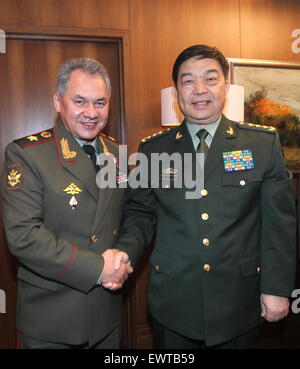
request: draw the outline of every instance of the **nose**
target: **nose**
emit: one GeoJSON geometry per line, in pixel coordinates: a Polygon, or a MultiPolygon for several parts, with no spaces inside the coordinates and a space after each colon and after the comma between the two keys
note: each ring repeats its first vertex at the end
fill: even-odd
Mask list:
{"type": "Polygon", "coordinates": [[[194,86],[194,93],[197,94],[202,94],[207,92],[207,88],[205,84],[202,79],[197,79],[194,86]]]}
{"type": "Polygon", "coordinates": [[[85,109],[84,113],[85,117],[90,118],[88,119],[93,119],[97,118],[98,114],[97,110],[96,110],[94,105],[93,104],[89,104],[89,106],[85,109]]]}

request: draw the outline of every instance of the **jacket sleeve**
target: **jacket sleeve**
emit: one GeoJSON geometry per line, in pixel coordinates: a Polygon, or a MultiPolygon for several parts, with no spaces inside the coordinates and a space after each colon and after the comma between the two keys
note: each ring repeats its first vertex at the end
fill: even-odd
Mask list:
{"type": "Polygon", "coordinates": [[[48,179],[41,178],[33,159],[27,152],[16,144],[12,143],[7,147],[5,157],[5,167],[2,179],[3,213],[4,226],[9,249],[18,259],[22,266],[37,276],[64,284],[77,289],[87,292],[95,285],[102,271],[104,262],[102,256],[88,250],[81,249],[79,245],[72,244],[68,240],[59,238],[45,227],[43,221],[45,210],[43,204],[43,182],[48,179]]]}
{"type": "Polygon", "coordinates": [[[295,281],[296,251],[296,229],[295,202],[293,196],[292,175],[286,168],[277,133],[274,137],[272,153],[270,159],[268,169],[262,185],[261,198],[262,230],[261,228],[261,292],[266,294],[289,297],[293,289],[295,281]]]}
{"type": "MultiPolygon", "coordinates": [[[[126,191],[126,197],[120,236],[117,242],[116,248],[126,252],[129,255],[132,265],[135,265],[138,259],[143,253],[149,244],[152,238],[156,228],[157,207],[155,195],[147,179],[150,171],[145,165],[146,163],[142,163],[131,171],[129,178],[129,184],[126,191]],[[133,177],[139,178],[140,186],[133,188],[133,177]]],[[[138,152],[144,155],[141,145],[138,152]]]]}

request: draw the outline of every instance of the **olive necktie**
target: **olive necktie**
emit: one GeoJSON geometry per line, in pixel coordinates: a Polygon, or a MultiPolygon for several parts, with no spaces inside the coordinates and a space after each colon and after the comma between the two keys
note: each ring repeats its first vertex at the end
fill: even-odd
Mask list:
{"type": "Polygon", "coordinates": [[[197,133],[198,138],[199,136],[200,141],[196,150],[197,153],[203,153],[204,155],[204,160],[205,162],[208,152],[209,148],[205,141],[205,139],[208,135],[209,134],[208,131],[204,129],[200,129],[197,133]]]}
{"type": "Polygon", "coordinates": [[[84,151],[88,154],[90,158],[93,163],[94,167],[96,171],[96,173],[99,169],[99,167],[96,163],[96,155],[95,148],[91,145],[83,145],[83,147],[82,147],[84,151]]]}

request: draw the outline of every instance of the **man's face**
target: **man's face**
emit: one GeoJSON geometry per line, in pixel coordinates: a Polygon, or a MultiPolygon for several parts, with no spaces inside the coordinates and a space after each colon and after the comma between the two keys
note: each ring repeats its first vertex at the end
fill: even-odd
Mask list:
{"type": "Polygon", "coordinates": [[[71,73],[67,90],[63,96],[61,96],[56,92],[54,96],[54,105],[56,110],[59,114],[66,129],[75,137],[85,141],[92,141],[105,126],[108,120],[109,104],[109,94],[104,80],[98,73],[94,75],[87,75],[84,71],[77,69],[71,73]]]}
{"type": "Polygon", "coordinates": [[[201,59],[197,59],[197,57],[192,57],[181,64],[178,75],[177,86],[177,97],[180,108],[188,123],[199,124],[210,124],[216,122],[221,115],[229,86],[229,82],[226,81],[221,67],[217,60],[208,58],[201,59]]]}

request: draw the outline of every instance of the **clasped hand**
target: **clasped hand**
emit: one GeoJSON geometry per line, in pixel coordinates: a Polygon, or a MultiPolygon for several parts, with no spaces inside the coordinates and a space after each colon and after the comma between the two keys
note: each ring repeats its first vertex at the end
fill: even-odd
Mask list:
{"type": "Polygon", "coordinates": [[[107,249],[102,255],[104,259],[104,265],[101,282],[102,286],[110,290],[114,291],[121,288],[128,277],[128,274],[132,273],[133,269],[130,264],[130,261],[128,256],[125,252],[114,249],[107,249]]]}

